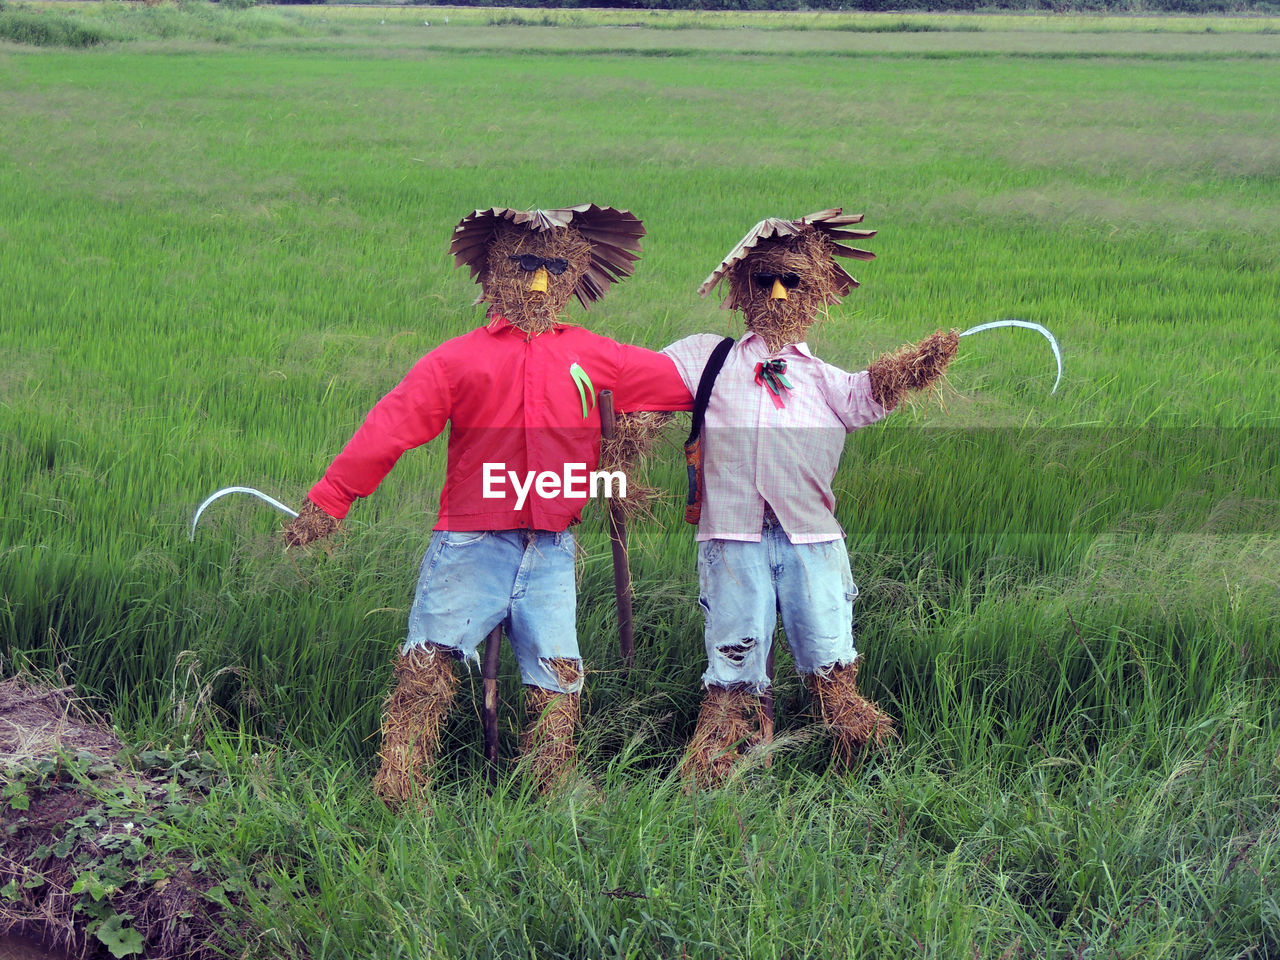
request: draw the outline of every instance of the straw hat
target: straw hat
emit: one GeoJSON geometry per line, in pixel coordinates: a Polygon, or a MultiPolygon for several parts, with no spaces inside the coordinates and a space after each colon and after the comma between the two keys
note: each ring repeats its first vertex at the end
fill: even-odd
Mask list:
{"type": "Polygon", "coordinates": [[[497,207],[475,211],[463,219],[455,228],[450,248],[456,267],[469,266],[473,280],[480,278],[486,266],[488,249],[496,230],[506,223],[524,227],[531,232],[543,232],[571,226],[591,244],[591,262],[572,291],[584,308],[603,296],[610,284],[632,275],[634,262],[639,259],[640,239],[646,232],[639,218],[628,211],[594,204],[581,204],[574,207],[523,211],[497,207]]]}

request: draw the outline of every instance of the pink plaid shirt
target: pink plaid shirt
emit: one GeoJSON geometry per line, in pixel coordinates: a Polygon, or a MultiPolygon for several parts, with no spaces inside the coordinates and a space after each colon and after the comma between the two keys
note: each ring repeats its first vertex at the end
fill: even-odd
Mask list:
{"type": "MultiPolygon", "coordinates": [[[[815,357],[805,343],[790,345],[772,356],[760,336],[750,332],[734,344],[716,381],[705,416],[703,457],[706,486],[696,540],[716,539],[759,541],[768,503],[792,543],[814,543],[843,539],[844,533],[832,512],[836,501],[831,486],[848,432],[883,418],[887,413],[871,396],[868,372],[846,372],[815,357]],[[777,357],[786,360],[785,375],[793,389],[783,391],[779,408],[765,385],[756,382],[757,364],[777,357]]],[[[675,342],[663,350],[674,361],[691,394],[695,392],[705,363],[721,337],[700,333],[675,342]]]]}

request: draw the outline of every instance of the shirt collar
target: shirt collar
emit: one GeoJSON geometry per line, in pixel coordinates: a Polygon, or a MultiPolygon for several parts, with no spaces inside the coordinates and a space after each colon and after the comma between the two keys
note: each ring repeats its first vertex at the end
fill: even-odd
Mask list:
{"type": "MultiPolygon", "coordinates": [[[[496,335],[511,330],[523,335],[527,335],[525,331],[521,330],[513,324],[504,316],[495,312],[490,314],[484,328],[489,332],[496,335]]],[[[558,332],[568,328],[570,324],[558,322],[552,326],[551,330],[558,332]]]]}
{"type": "MultiPolygon", "coordinates": [[[[753,346],[753,350],[768,356],[768,349],[762,337],[754,331],[749,331],[740,339],[739,344],[748,345],[753,339],[758,341],[758,345],[753,346]]],[[[802,341],[797,343],[785,345],[778,354],[783,356],[789,351],[799,352],[802,356],[812,359],[813,355],[806,342],[802,341]]]]}

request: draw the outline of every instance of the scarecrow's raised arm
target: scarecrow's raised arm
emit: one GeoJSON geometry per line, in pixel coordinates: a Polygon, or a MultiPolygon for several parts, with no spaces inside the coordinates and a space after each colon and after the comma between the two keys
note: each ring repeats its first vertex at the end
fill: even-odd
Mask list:
{"type": "Polygon", "coordinates": [[[867,372],[872,398],[886,411],[891,411],[910,393],[928,388],[944,376],[947,367],[956,354],[960,332],[954,329],[948,332],[938,331],[916,343],[882,355],[870,364],[867,372]]]}

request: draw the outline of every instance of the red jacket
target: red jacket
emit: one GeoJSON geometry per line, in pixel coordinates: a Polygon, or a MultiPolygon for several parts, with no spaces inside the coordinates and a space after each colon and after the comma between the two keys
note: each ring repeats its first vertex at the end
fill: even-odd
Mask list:
{"type": "Polygon", "coordinates": [[[377,403],[353,437],[309,493],[311,501],[335,518],[344,518],[354,498],[370,495],[405,451],[430,441],[451,421],[445,481],[436,530],[468,531],[526,528],[561,532],[577,519],[588,497],[556,491],[548,480],[542,496],[530,485],[522,505],[513,487],[527,485],[529,473],[564,476],[567,464],[581,464],[572,471],[581,475],[599,466],[600,412],[587,392],[589,411],[584,419],[581,393],[569,370],[575,362],[584,370],[596,392],[611,388],[617,411],[690,410],[693,399],[671,358],[659,353],[621,343],[565,323],[533,338],[497,315],[484,326],[446,342],[423,357],[400,383],[377,403]]]}

